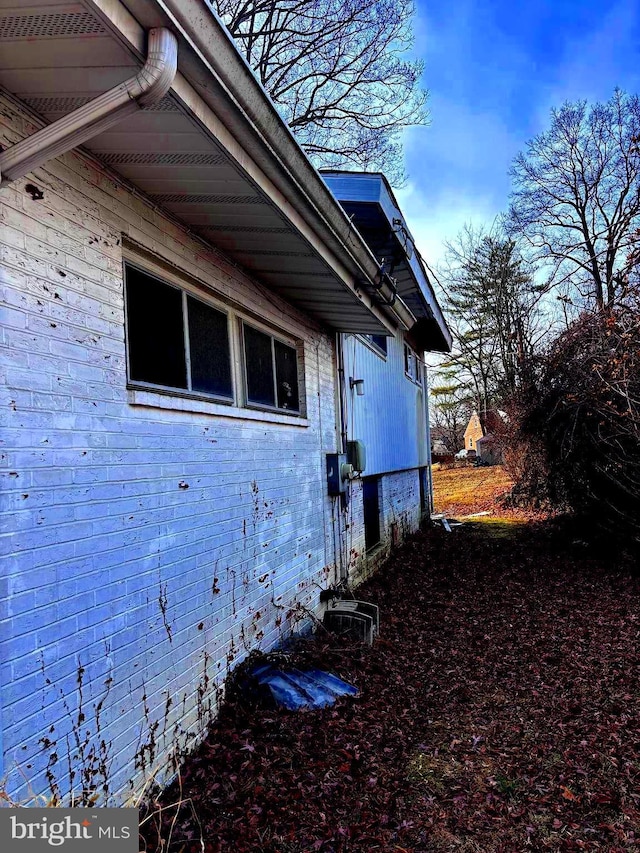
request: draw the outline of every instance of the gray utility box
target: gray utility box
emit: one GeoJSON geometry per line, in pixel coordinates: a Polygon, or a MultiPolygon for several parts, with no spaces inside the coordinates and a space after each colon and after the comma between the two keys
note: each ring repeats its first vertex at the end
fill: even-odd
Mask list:
{"type": "Polygon", "coordinates": [[[348,462],[352,465],[355,472],[362,474],[366,469],[366,448],[364,443],[359,440],[351,440],[347,442],[347,456],[348,462]]]}
{"type": "Polygon", "coordinates": [[[351,600],[341,600],[336,602],[335,606],[328,608],[324,615],[323,623],[327,630],[337,633],[347,633],[366,643],[371,645],[379,630],[379,608],[375,605],[366,602],[351,600]]]}

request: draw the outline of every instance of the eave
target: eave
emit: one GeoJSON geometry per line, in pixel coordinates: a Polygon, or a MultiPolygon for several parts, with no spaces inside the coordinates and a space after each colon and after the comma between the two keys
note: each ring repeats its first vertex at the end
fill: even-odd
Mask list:
{"type": "Polygon", "coordinates": [[[411,331],[417,345],[424,350],[449,352],[451,348],[452,338],[438,302],[424,264],[416,248],[415,243],[389,185],[384,176],[378,173],[359,173],[334,170],[322,170],[323,178],[379,262],[384,262],[387,270],[397,283],[398,294],[414,315],[416,322],[411,331]]]}
{"type": "Polygon", "coordinates": [[[153,109],[144,109],[84,144],[88,151],[203,240],[222,251],[254,277],[332,330],[361,333],[391,332],[412,325],[413,315],[401,301],[394,307],[387,306],[374,289],[380,278],[378,263],[289,132],[224,29],[202,0],[83,0],[62,6],[55,0],[36,0],[26,8],[11,0],[0,0],[0,43],[2,47],[1,85],[46,122],[52,122],[131,76],[144,61],[147,31],[152,27],[169,27],[178,38],[178,71],[167,95],[153,109]]]}

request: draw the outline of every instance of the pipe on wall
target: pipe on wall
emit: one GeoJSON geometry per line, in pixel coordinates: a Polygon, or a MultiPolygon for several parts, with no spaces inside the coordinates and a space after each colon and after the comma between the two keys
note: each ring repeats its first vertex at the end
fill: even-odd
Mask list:
{"type": "Polygon", "coordinates": [[[154,28],[149,31],[147,57],[144,65],[136,75],[0,153],[0,174],[2,178],[1,187],[16,180],[49,160],[69,151],[112,126],[139,109],[154,105],[167,93],[174,79],[177,69],[178,42],[175,35],[167,28],[154,28]]]}

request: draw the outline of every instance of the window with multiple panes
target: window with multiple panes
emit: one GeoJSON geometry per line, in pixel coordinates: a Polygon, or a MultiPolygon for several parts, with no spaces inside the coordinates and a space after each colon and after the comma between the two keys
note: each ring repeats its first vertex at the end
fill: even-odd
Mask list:
{"type": "Polygon", "coordinates": [[[413,351],[409,345],[405,344],[404,347],[404,367],[406,376],[418,384],[422,384],[423,374],[423,365],[418,355],[413,351]]]}
{"type": "Polygon", "coordinates": [[[127,263],[126,270],[126,314],[129,379],[132,384],[207,396],[223,402],[235,402],[231,338],[234,329],[241,330],[245,392],[243,404],[294,413],[300,413],[297,348],[275,336],[230,316],[230,312],[138,268],[127,263]]]}
{"type": "Polygon", "coordinates": [[[247,403],[255,405],[295,412],[299,412],[298,374],[297,355],[296,349],[275,337],[243,322],[244,363],[246,380],[246,389],[247,403]]]}
{"type": "Polygon", "coordinates": [[[233,400],[233,392],[228,317],[226,313],[176,287],[134,267],[128,266],[126,272],[126,298],[129,377],[132,382],[205,394],[228,400],[233,400]]]}

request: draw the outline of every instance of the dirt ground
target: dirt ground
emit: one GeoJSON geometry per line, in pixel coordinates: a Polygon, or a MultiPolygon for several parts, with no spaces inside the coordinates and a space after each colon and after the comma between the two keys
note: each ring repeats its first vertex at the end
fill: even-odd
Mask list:
{"type": "Polygon", "coordinates": [[[451,515],[454,508],[495,513],[451,529],[429,528],[416,535],[357,595],[380,605],[382,631],[371,649],[319,634],[291,657],[297,665],[316,664],[359,686],[359,698],[340,700],[333,708],[297,713],[260,709],[241,699],[226,703],[204,746],[182,766],[179,784],[163,795],[162,848],[157,845],[158,812],[144,823],[143,849],[214,853],[521,853],[528,851],[640,851],[640,583],[627,556],[596,552],[564,521],[505,517],[489,495],[505,482],[499,470],[458,469],[478,499],[471,504],[448,471],[436,476],[436,503],[451,515]]]}

